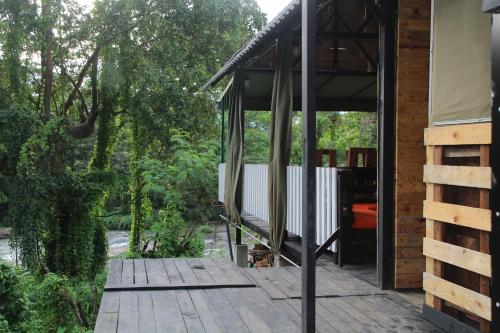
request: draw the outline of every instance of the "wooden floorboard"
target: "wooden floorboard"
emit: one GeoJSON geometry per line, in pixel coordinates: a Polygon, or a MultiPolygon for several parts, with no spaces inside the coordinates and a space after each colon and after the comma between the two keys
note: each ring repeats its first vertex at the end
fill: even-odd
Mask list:
{"type": "MultiPolygon", "coordinates": [[[[107,282],[95,328],[96,333],[111,332],[207,332],[211,333],[226,332],[301,332],[301,269],[292,266],[271,268],[241,269],[225,258],[176,258],[172,259],[150,259],[114,260],[110,262],[107,282]]],[[[316,276],[316,323],[318,332],[440,332],[424,320],[412,305],[392,291],[382,291],[327,261],[320,259],[316,276]]]]}

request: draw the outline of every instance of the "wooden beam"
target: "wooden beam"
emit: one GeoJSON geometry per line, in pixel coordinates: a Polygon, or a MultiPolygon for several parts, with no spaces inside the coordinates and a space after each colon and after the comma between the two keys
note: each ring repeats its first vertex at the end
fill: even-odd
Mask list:
{"type": "Polygon", "coordinates": [[[491,211],[488,209],[484,209],[464,206],[432,201],[424,200],[424,218],[461,226],[487,231],[491,231],[491,211]]]}
{"type": "Polygon", "coordinates": [[[424,182],[436,184],[460,186],[477,188],[490,189],[492,184],[491,171],[491,167],[479,167],[459,166],[437,165],[424,165],[424,182]]]}
{"type": "Polygon", "coordinates": [[[482,275],[487,277],[491,277],[491,256],[487,254],[475,251],[451,244],[424,237],[423,246],[423,254],[434,259],[454,265],[482,275]]]}
{"type": "Polygon", "coordinates": [[[425,129],[424,136],[424,143],[426,146],[435,145],[471,145],[490,144],[492,139],[491,136],[491,123],[481,123],[479,124],[474,124],[460,125],[437,127],[432,127],[425,129]]]}
{"type": "Polygon", "coordinates": [[[253,283],[225,283],[201,282],[195,283],[184,283],[162,284],[116,284],[106,285],[103,290],[107,292],[126,291],[138,291],[179,290],[204,289],[212,289],[235,288],[255,288],[257,284],[253,283]]]}
{"type": "MultiPolygon", "coordinates": [[[[345,111],[368,112],[375,112],[377,109],[377,103],[376,99],[367,99],[345,98],[338,99],[316,99],[316,111],[345,111]]],[[[269,111],[271,107],[271,97],[265,98],[253,98],[245,98],[245,104],[244,106],[246,110],[259,111],[269,111]]],[[[298,111],[302,111],[302,103],[300,98],[294,98],[293,103],[293,110],[298,111]]]]}
{"type": "Polygon", "coordinates": [[[423,282],[423,286],[424,290],[459,307],[469,312],[487,320],[491,320],[491,299],[488,297],[458,285],[432,275],[428,273],[424,273],[423,282]]]}

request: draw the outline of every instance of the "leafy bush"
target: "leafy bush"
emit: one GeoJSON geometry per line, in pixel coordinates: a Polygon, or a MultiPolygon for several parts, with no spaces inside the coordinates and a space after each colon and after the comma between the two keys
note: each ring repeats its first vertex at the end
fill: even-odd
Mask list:
{"type": "Polygon", "coordinates": [[[92,281],[65,277],[50,273],[42,277],[36,276],[26,271],[19,270],[5,264],[0,264],[0,332],[77,332],[89,332],[94,325],[106,277],[106,271],[102,272],[92,281]]]}
{"type": "Polygon", "coordinates": [[[167,258],[172,257],[198,257],[203,254],[204,246],[204,240],[197,225],[188,225],[179,212],[171,203],[166,209],[161,212],[158,221],[152,225],[151,231],[154,234],[153,241],[155,245],[155,251],[150,255],[157,257],[167,258]]]}
{"type": "Polygon", "coordinates": [[[20,282],[15,270],[11,267],[0,263],[0,332],[7,331],[9,327],[15,330],[19,330],[26,317],[26,300],[22,291],[18,287],[20,282]]]}

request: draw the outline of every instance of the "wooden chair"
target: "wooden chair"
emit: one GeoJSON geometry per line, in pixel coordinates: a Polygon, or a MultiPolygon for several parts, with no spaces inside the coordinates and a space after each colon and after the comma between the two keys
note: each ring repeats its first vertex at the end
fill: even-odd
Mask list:
{"type": "Polygon", "coordinates": [[[375,148],[367,148],[351,147],[347,152],[347,157],[346,159],[347,163],[347,167],[353,168],[358,167],[377,167],[377,152],[375,148]]]}
{"type": "Polygon", "coordinates": [[[365,206],[371,210],[375,209],[372,215],[376,216],[376,168],[358,168],[342,168],[338,169],[337,178],[337,222],[340,228],[340,234],[338,246],[337,263],[341,266],[352,261],[352,255],[355,250],[358,254],[360,250],[353,247],[353,240],[361,238],[376,239],[376,228],[363,226],[359,226],[356,222],[356,218],[360,218],[357,206],[365,206]]]}
{"type": "Polygon", "coordinates": [[[324,155],[328,156],[328,167],[336,167],[337,164],[336,159],[336,150],[330,149],[318,149],[316,152],[316,166],[319,167],[324,167],[323,158],[324,155]]]}

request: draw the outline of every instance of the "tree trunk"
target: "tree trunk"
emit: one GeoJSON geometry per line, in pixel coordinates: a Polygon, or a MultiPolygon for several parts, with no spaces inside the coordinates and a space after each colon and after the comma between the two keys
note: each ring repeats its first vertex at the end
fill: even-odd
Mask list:
{"type": "Polygon", "coordinates": [[[43,29],[45,38],[45,47],[42,47],[42,58],[43,74],[42,76],[44,84],[43,97],[43,114],[45,119],[48,120],[51,116],[51,102],[53,82],[53,63],[52,59],[53,37],[53,33],[52,0],[42,0],[42,16],[45,20],[46,24],[43,29]]]}

